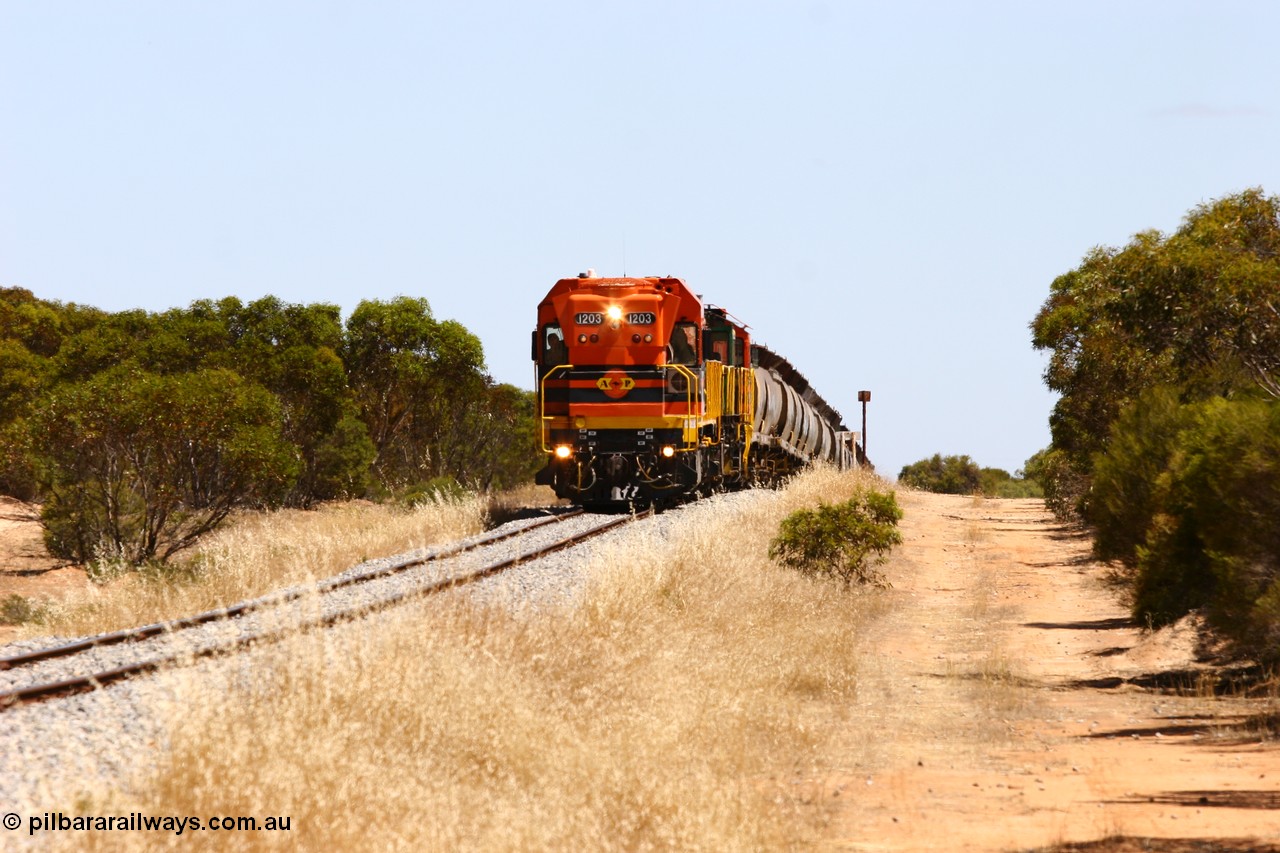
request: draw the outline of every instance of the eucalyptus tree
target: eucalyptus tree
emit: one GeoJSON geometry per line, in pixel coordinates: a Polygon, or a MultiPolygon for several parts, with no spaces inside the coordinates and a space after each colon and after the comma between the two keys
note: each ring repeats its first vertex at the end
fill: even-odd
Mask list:
{"type": "Polygon", "coordinates": [[[455,321],[436,321],[426,299],[400,296],[388,302],[362,300],[347,321],[342,357],[348,373],[348,380],[376,452],[374,467],[383,483],[404,485],[447,473],[441,453],[442,440],[452,414],[477,403],[486,388],[481,341],[455,321]]]}
{"type": "Polygon", "coordinates": [[[126,363],[79,382],[64,383],[52,391],[32,418],[32,440],[46,492],[41,516],[50,552],[86,563],[110,557],[133,563],[168,559],[220,524],[235,506],[277,504],[297,473],[295,454],[280,433],[280,410],[273,394],[229,371],[219,369],[160,376],[126,363]]]}
{"type": "Polygon", "coordinates": [[[1280,396],[1280,200],[1253,189],[1193,208],[1175,234],[1141,231],[1123,248],[1095,247],[1077,268],[1057,277],[1031,326],[1033,345],[1050,353],[1043,378],[1050,389],[1061,393],[1050,419],[1054,453],[1075,475],[1067,480],[1080,499],[1087,495],[1092,456],[1106,449],[1110,427],[1122,409],[1143,390],[1163,383],[1177,388],[1186,400],[1262,391],[1280,396]]]}

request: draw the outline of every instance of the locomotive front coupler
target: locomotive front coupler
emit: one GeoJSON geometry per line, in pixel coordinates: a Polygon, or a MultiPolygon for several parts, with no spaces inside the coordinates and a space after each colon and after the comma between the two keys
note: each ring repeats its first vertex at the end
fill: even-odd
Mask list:
{"type": "Polygon", "coordinates": [[[621,453],[614,453],[606,457],[603,461],[604,472],[609,479],[616,482],[626,479],[630,472],[630,466],[626,457],[621,453]]]}

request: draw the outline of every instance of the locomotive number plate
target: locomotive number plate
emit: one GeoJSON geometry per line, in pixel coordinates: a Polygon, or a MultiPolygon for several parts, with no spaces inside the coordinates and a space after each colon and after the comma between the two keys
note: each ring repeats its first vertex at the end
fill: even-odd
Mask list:
{"type": "Polygon", "coordinates": [[[578,312],[575,317],[575,323],[580,326],[591,325],[602,325],[604,321],[604,315],[600,312],[578,312]]]}
{"type": "Polygon", "coordinates": [[[656,319],[655,314],[650,312],[635,312],[627,314],[627,323],[634,325],[651,325],[655,323],[656,319]]]}

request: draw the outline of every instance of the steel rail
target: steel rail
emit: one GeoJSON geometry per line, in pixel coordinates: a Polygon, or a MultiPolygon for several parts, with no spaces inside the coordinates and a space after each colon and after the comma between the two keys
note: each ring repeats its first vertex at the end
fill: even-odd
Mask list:
{"type": "Polygon", "coordinates": [[[0,672],[47,660],[79,653],[90,649],[140,640],[216,621],[232,619],[247,613],[290,602],[315,592],[323,593],[396,574],[416,566],[447,558],[519,536],[529,531],[582,514],[583,510],[576,509],[528,524],[519,529],[448,548],[419,558],[408,559],[377,569],[342,578],[329,578],[310,587],[252,599],[226,607],[202,612],[191,616],[103,634],[57,646],[40,649],[0,658],[0,672]]]}
{"type": "MultiPolygon", "coordinates": [[[[621,516],[587,530],[526,553],[511,557],[470,572],[442,579],[421,587],[318,618],[287,629],[267,632],[179,654],[150,659],[82,676],[0,691],[0,710],[7,710],[23,702],[82,692],[136,675],[243,649],[257,643],[276,642],[290,635],[349,621],[417,599],[468,585],[534,559],[572,547],[624,524],[648,517],[654,513],[651,509],[633,515],[621,516]]],[[[491,542],[510,537],[495,537],[491,542]]]]}

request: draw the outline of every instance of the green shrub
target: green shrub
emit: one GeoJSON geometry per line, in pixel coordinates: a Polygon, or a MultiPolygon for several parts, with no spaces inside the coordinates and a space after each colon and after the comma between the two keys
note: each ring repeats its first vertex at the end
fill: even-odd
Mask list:
{"type": "Polygon", "coordinates": [[[965,455],[944,457],[935,453],[932,457],[904,466],[897,477],[899,481],[909,487],[932,492],[948,494],[974,494],[979,490],[981,483],[981,469],[969,456],[965,455]]]}
{"type": "Polygon", "coordinates": [[[1022,478],[1012,477],[1009,479],[997,482],[992,490],[988,491],[984,488],[983,494],[989,497],[1000,498],[1012,498],[1021,499],[1028,498],[1043,499],[1044,491],[1036,481],[1022,478]]]}
{"type": "Polygon", "coordinates": [[[1214,398],[1201,403],[1181,403],[1174,391],[1155,389],[1144,393],[1121,413],[1111,431],[1106,453],[1097,455],[1089,517],[1095,526],[1097,554],[1122,564],[1121,576],[1130,587],[1134,615],[1151,625],[1166,624],[1200,608],[1212,626],[1235,644],[1237,652],[1270,661],[1280,659],[1280,472],[1280,401],[1214,398]]]}
{"type": "Polygon", "coordinates": [[[10,594],[0,601],[0,624],[17,625],[28,623],[39,623],[45,618],[47,609],[44,605],[33,603],[31,599],[18,594],[10,594]]]}
{"type": "Polygon", "coordinates": [[[1069,454],[1054,448],[1046,448],[1029,458],[1024,466],[1024,476],[1040,485],[1047,508],[1060,520],[1077,523],[1082,520],[1090,487],[1089,473],[1076,470],[1069,454]]]}
{"type": "Polygon", "coordinates": [[[7,495],[23,501],[31,501],[37,496],[38,489],[27,437],[27,429],[24,421],[19,419],[11,423],[0,425],[0,495],[7,495]]]}
{"type": "Polygon", "coordinates": [[[372,483],[370,464],[377,453],[364,423],[353,412],[346,412],[331,432],[320,441],[315,449],[309,473],[311,480],[309,491],[314,498],[321,500],[358,498],[368,494],[372,483]]]}
{"type": "Polygon", "coordinates": [[[980,470],[980,480],[979,493],[987,497],[998,498],[1042,498],[1044,493],[1040,486],[1036,481],[1019,476],[1013,476],[1003,469],[986,467],[980,470]]]}
{"type": "Polygon", "coordinates": [[[839,578],[847,585],[855,582],[887,587],[887,580],[872,567],[883,562],[888,551],[903,540],[896,526],[903,515],[892,492],[880,492],[869,489],[838,505],[821,504],[816,508],[796,511],[782,521],[778,536],[770,543],[769,556],[785,565],[808,574],[839,578]]]}
{"type": "Polygon", "coordinates": [[[1137,568],[1139,548],[1147,546],[1148,530],[1167,499],[1168,482],[1161,480],[1177,447],[1179,435],[1188,424],[1191,409],[1183,406],[1174,388],[1158,387],[1145,392],[1121,411],[1111,428],[1105,452],[1096,454],[1093,460],[1093,477],[1087,520],[1094,526],[1096,555],[1102,560],[1118,560],[1128,571],[1137,568]]]}
{"type": "Polygon", "coordinates": [[[473,493],[451,476],[437,476],[428,481],[415,484],[409,487],[398,496],[398,502],[407,507],[412,507],[420,505],[457,503],[464,500],[473,493]]]}
{"type": "Polygon", "coordinates": [[[1194,419],[1178,439],[1182,446],[1171,461],[1166,511],[1176,520],[1166,549],[1153,553],[1139,565],[1142,570],[1153,569],[1158,556],[1186,572],[1201,571],[1209,576],[1206,614],[1211,625],[1235,643],[1239,652],[1272,662],[1280,660],[1280,401],[1215,399],[1194,406],[1194,419]]]}
{"type": "Polygon", "coordinates": [[[1105,452],[1094,455],[1092,484],[1086,517],[1093,527],[1095,555],[1120,565],[1119,575],[1128,586],[1134,616],[1149,625],[1165,625],[1210,602],[1216,585],[1193,516],[1197,497],[1185,495],[1172,468],[1181,464],[1187,431],[1194,423],[1199,407],[1182,403],[1175,388],[1159,387],[1142,392],[1135,401],[1122,409],[1110,429],[1105,452]]]}

